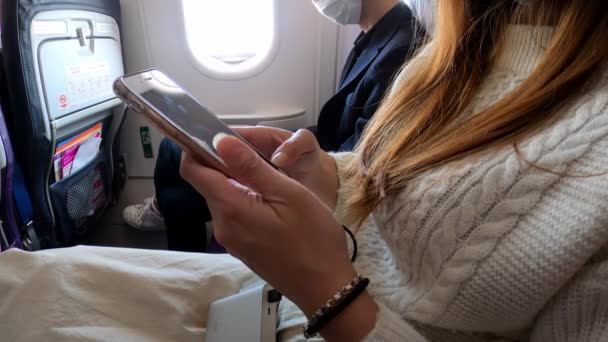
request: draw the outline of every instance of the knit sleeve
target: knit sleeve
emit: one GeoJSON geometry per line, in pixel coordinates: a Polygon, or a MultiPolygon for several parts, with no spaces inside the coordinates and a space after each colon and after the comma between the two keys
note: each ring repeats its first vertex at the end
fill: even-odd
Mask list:
{"type": "Polygon", "coordinates": [[[385,306],[381,305],[378,315],[376,325],[374,329],[366,338],[363,342],[390,342],[397,341],[420,342],[428,341],[421,335],[399,315],[393,312],[385,306]]]}
{"type": "Polygon", "coordinates": [[[533,331],[530,341],[534,342],[549,341],[561,342],[576,341],[606,341],[608,337],[608,247],[605,252],[581,270],[554,298],[546,307],[539,317],[533,331]]]}
{"type": "Polygon", "coordinates": [[[339,223],[349,226],[352,222],[351,223],[346,214],[346,201],[348,194],[352,192],[351,187],[345,182],[346,178],[346,170],[349,164],[354,157],[354,153],[336,153],[331,155],[335,159],[338,172],[339,180],[338,199],[334,214],[339,223]]]}

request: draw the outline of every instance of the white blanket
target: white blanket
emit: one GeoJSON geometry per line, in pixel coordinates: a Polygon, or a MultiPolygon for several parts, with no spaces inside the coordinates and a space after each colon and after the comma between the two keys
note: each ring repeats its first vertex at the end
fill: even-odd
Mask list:
{"type": "MultiPolygon", "coordinates": [[[[86,247],[30,253],[9,250],[0,257],[0,341],[9,341],[204,341],[209,303],[238,292],[246,282],[255,281],[255,275],[240,261],[225,255],[210,255],[122,249],[86,247]]],[[[281,310],[285,311],[282,328],[293,327],[284,332],[281,340],[292,341],[302,339],[296,326],[305,320],[287,301],[281,310]]]]}

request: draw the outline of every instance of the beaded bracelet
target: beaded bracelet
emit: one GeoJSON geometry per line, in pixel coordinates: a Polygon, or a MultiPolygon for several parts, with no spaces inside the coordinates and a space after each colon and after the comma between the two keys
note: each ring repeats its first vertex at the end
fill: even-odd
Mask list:
{"type": "Polygon", "coordinates": [[[317,336],[322,329],[341,313],[365,291],[369,284],[370,280],[361,276],[358,276],[336,294],[320,309],[314,314],[308,323],[304,328],[304,334],[307,339],[317,336]]]}

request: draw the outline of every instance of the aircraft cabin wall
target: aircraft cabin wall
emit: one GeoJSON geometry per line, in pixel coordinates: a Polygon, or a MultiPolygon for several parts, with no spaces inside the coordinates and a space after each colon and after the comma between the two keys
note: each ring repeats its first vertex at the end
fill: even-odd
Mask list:
{"type": "MultiPolygon", "coordinates": [[[[239,0],[221,5],[214,1],[182,0],[121,0],[126,69],[129,73],[152,67],[162,69],[192,93],[196,98],[231,124],[261,124],[291,129],[303,128],[315,124],[321,107],[335,92],[339,75],[353,41],[359,31],[358,27],[339,28],[318,14],[310,1],[292,0],[257,0],[253,8],[251,0],[239,0]],[[238,39],[239,34],[244,34],[243,49],[256,51],[251,39],[260,44],[268,44],[268,37],[261,37],[261,33],[273,35],[267,59],[255,67],[235,75],[229,69],[234,61],[229,60],[215,69],[208,67],[218,60],[211,60],[209,64],[202,63],[199,52],[207,47],[218,45],[216,59],[222,59],[222,48],[233,53],[232,57],[241,57],[222,44],[223,40],[238,39]],[[239,26],[230,25],[230,20],[244,20],[255,34],[237,31],[239,26]],[[274,27],[256,27],[269,22],[268,18],[274,18],[274,27]]],[[[126,154],[129,177],[153,177],[155,159],[144,157],[140,128],[150,125],[141,117],[131,112],[127,117],[122,133],[122,152],[126,154]]],[[[154,156],[162,138],[156,129],[150,127],[154,156]]]]}

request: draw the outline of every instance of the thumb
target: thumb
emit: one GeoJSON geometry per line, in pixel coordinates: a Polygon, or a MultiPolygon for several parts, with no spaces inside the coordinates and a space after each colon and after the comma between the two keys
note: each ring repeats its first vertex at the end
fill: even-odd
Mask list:
{"type": "Polygon", "coordinates": [[[297,166],[299,161],[320,149],[316,137],[308,130],[299,130],[282,144],[275,152],[272,158],[272,162],[278,167],[289,172],[294,172],[293,168],[297,166]]]}
{"type": "Polygon", "coordinates": [[[281,193],[285,188],[285,176],[281,174],[259,156],[249,145],[237,138],[231,136],[223,135],[215,137],[214,142],[215,148],[230,172],[232,177],[239,182],[250,187],[261,195],[273,195],[281,193]]]}

